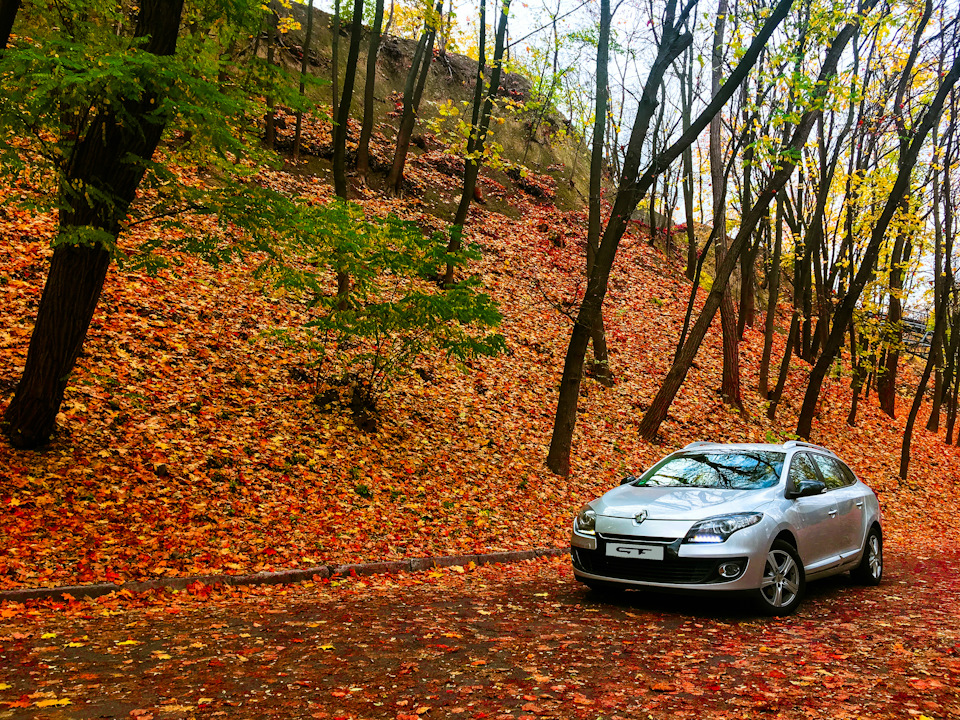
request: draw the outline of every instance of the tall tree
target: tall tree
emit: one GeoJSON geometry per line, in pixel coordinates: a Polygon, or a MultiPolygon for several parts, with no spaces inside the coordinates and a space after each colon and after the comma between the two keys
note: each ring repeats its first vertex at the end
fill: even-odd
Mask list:
{"type": "MultiPolygon", "coordinates": [[[[501,10],[496,32],[493,61],[491,69],[491,78],[482,105],[479,110],[476,101],[482,93],[484,78],[482,66],[478,74],[473,116],[464,164],[464,172],[461,197],[453,222],[448,248],[448,252],[453,253],[459,251],[462,246],[462,233],[475,192],[495,100],[499,91],[503,67],[503,57],[506,44],[506,32],[510,4],[509,0],[501,0],[501,10]]],[[[447,263],[443,280],[445,286],[452,284],[454,278],[455,266],[451,263],[447,263]]]]}
{"type": "MultiPolygon", "coordinates": [[[[903,334],[901,322],[903,318],[902,300],[905,274],[904,268],[912,252],[913,242],[911,230],[904,224],[897,233],[890,260],[887,323],[888,345],[878,372],[877,390],[881,408],[889,417],[894,417],[900,346],[903,334]]],[[[899,138],[899,151],[901,155],[907,152],[910,140],[910,133],[906,123],[905,95],[913,77],[924,33],[933,11],[932,0],[925,0],[924,7],[913,36],[909,53],[898,84],[891,109],[899,138]]],[[[901,212],[906,216],[911,213],[910,186],[905,189],[901,203],[901,212]]]]}
{"type": "MultiPolygon", "coordinates": [[[[307,25],[303,50],[302,54],[300,74],[299,93],[301,100],[305,93],[306,77],[310,60],[311,47],[312,41],[314,15],[313,0],[309,0],[307,8],[307,25]]],[[[293,157],[295,162],[299,161],[302,127],[302,119],[303,113],[302,109],[298,109],[296,113],[296,121],[293,157]]]]}
{"type": "MultiPolygon", "coordinates": [[[[739,348],[735,312],[730,292],[724,292],[721,300],[720,311],[722,335],[723,362],[721,392],[724,403],[740,410],[743,408],[740,385],[739,348]]],[[[718,113],[710,122],[710,141],[709,160],[713,198],[713,225],[718,228],[714,245],[716,265],[720,265],[726,252],[726,184],[724,180],[721,141],[721,119],[718,113]]],[[[724,36],[728,9],[727,0],[719,0],[714,27],[714,39],[711,57],[711,92],[715,96],[720,90],[723,65],[724,36]]]]}
{"type": "Polygon", "coordinates": [[[438,0],[436,6],[431,14],[428,7],[424,22],[424,28],[419,42],[405,83],[402,114],[397,134],[393,164],[387,179],[388,189],[395,194],[401,194],[404,168],[417,118],[421,101],[433,58],[433,48],[441,18],[442,0],[438,0]]]}
{"type": "Polygon", "coordinates": [[[346,143],[348,132],[348,125],[362,33],[362,21],[364,0],[354,0],[349,49],[344,75],[344,82],[337,112],[333,136],[333,169],[335,192],[341,198],[347,199],[346,158],[346,143]]]}
{"type": "MultiPolygon", "coordinates": [[[[128,211],[169,118],[170,108],[163,109],[163,80],[155,81],[156,63],[143,62],[133,84],[139,87],[114,106],[93,107],[89,122],[82,126],[60,180],[60,209],[58,234],[23,372],[15,394],[3,417],[4,430],[14,447],[33,448],[46,443],[55,427],[56,418],[71,371],[78,357],[101,292],[114,248],[128,211]]],[[[133,36],[143,44],[129,51],[163,57],[174,55],[184,0],[141,0],[133,36]]]]}
{"type": "MultiPolygon", "coordinates": [[[[599,246],[601,226],[601,203],[604,139],[608,107],[609,44],[612,18],[616,8],[611,11],[610,0],[601,0],[597,52],[595,105],[589,185],[586,277],[591,275],[599,246]]],[[[598,316],[592,335],[594,359],[594,373],[602,380],[609,382],[612,376],[609,366],[609,358],[602,311],[598,316]]]]}
{"type": "Polygon", "coordinates": [[[377,60],[379,51],[384,11],[384,0],[375,0],[375,13],[368,51],[364,91],[364,109],[358,148],[356,166],[358,176],[365,182],[369,172],[369,145],[374,123],[374,94],[376,79],[377,60]]]}

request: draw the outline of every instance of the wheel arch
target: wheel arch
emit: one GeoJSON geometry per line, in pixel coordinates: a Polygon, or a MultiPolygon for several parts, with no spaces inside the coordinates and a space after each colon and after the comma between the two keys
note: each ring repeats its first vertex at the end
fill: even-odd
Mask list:
{"type": "Polygon", "coordinates": [[[781,540],[792,546],[794,550],[799,551],[797,541],[795,537],[791,531],[787,529],[783,529],[774,537],[774,541],[781,540]]]}

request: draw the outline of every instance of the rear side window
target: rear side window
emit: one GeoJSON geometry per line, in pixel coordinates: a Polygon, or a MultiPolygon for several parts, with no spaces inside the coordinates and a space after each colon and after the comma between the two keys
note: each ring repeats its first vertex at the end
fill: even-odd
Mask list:
{"type": "Polygon", "coordinates": [[[835,459],[828,456],[818,455],[813,455],[814,458],[819,468],[828,489],[835,489],[848,486],[854,484],[854,478],[851,472],[841,463],[835,459]]]}

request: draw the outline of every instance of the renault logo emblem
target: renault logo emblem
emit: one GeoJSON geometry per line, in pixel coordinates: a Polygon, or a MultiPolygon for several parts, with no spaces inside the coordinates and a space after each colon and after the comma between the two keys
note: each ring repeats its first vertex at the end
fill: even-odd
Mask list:
{"type": "Polygon", "coordinates": [[[645,509],[641,509],[635,516],[635,521],[638,525],[642,523],[648,518],[648,511],[645,509]]]}

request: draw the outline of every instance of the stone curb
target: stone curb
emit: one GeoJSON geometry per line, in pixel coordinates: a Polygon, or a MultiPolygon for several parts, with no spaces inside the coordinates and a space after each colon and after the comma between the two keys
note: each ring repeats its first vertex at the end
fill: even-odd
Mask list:
{"type": "Polygon", "coordinates": [[[128,582],[123,584],[101,583],[87,585],[34,588],[0,591],[0,601],[22,602],[41,599],[64,599],[65,594],[75,598],[94,598],[125,590],[132,593],[140,593],[162,588],[182,590],[195,583],[204,585],[245,586],[292,584],[313,580],[353,575],[362,576],[415,572],[436,568],[467,565],[472,562],[478,565],[517,562],[536,558],[561,556],[569,552],[567,548],[537,548],[532,550],[417,558],[395,561],[337,565],[326,565],[244,575],[205,575],[156,579],[128,582]]]}

